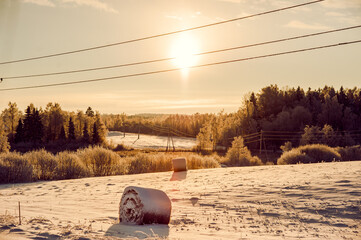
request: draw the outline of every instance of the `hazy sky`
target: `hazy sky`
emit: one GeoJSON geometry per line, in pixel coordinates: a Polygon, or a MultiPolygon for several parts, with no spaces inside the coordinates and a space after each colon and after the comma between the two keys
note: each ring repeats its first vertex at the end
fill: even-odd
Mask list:
{"type": "MultiPolygon", "coordinates": [[[[201,68],[143,76],[82,84],[34,89],[0,92],[0,112],[4,109],[9,101],[16,102],[23,112],[29,103],[33,103],[38,107],[44,107],[49,102],[58,102],[65,111],[85,110],[89,106],[103,113],[174,113],[217,112],[223,109],[227,112],[237,111],[244,96],[251,91],[257,92],[262,88],[271,84],[277,84],[280,88],[300,86],[306,90],[309,86],[313,89],[329,85],[339,88],[342,84],[345,88],[361,87],[361,43],[314,51],[201,68]]],[[[0,0],[0,62],[73,50],[149,36],[202,25],[306,2],[307,0],[166,0],[0,0]]],[[[186,51],[201,52],[244,45],[339,28],[353,26],[361,24],[361,0],[327,0],[322,2],[295,9],[257,17],[178,34],[76,54],[20,63],[0,65],[0,77],[5,77],[63,71],[112,65],[171,57],[186,51]]],[[[361,28],[315,37],[227,52],[200,56],[195,59],[186,59],[182,61],[197,65],[331,44],[361,39],[361,28]]],[[[66,82],[123,75],[174,68],[180,66],[174,61],[157,63],[81,73],[54,76],[4,80],[0,85],[0,89],[6,88],[66,82]]]]}

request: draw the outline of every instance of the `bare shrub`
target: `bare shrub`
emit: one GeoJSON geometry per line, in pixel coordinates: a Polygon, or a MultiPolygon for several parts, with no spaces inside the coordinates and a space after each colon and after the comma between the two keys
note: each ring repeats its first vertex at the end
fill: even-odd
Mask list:
{"type": "Polygon", "coordinates": [[[243,138],[241,137],[237,137],[232,143],[232,147],[228,150],[225,159],[221,162],[229,166],[247,166],[262,165],[262,161],[256,156],[252,156],[251,153],[246,146],[244,146],[243,138]]]}
{"type": "Polygon", "coordinates": [[[319,144],[315,144],[313,145],[309,145],[303,146],[299,148],[302,153],[304,153],[312,159],[313,159],[313,162],[320,162],[324,161],[325,162],[340,161],[341,159],[341,155],[334,149],[328,146],[319,144]]]}
{"type": "Polygon", "coordinates": [[[120,156],[114,152],[110,150],[103,148],[99,146],[91,147],[82,150],[78,150],[77,154],[81,160],[90,171],[93,176],[105,176],[114,175],[119,172],[120,156]]]}
{"type": "Polygon", "coordinates": [[[153,154],[148,154],[140,153],[135,156],[128,159],[128,173],[131,174],[147,173],[152,172],[158,172],[171,171],[172,169],[172,163],[171,161],[172,157],[168,155],[168,156],[163,153],[153,154]]]}
{"type": "Polygon", "coordinates": [[[283,144],[285,145],[280,146],[280,149],[283,151],[281,152],[286,152],[292,150],[292,143],[289,141],[288,141],[283,144]]]}
{"type": "MultiPolygon", "coordinates": [[[[151,154],[139,153],[132,157],[127,158],[128,164],[128,173],[131,174],[147,173],[154,172],[160,172],[171,171],[173,168],[172,163],[172,159],[177,156],[172,154],[159,153],[151,154]]],[[[197,154],[189,153],[182,154],[187,160],[187,169],[194,169],[213,168],[220,167],[219,160],[218,162],[219,157],[215,155],[209,156],[202,156],[197,154]]]]}
{"type": "Polygon", "coordinates": [[[38,180],[51,180],[55,179],[56,175],[57,162],[54,155],[50,153],[43,149],[42,150],[38,150],[29,152],[24,155],[25,158],[30,162],[34,169],[33,170],[34,178],[38,180]]]}
{"type": "Polygon", "coordinates": [[[328,162],[337,161],[341,160],[341,155],[334,149],[325,145],[317,144],[307,145],[296,148],[282,154],[280,158],[277,160],[277,164],[286,164],[307,163],[328,162]]]}
{"type": "Polygon", "coordinates": [[[115,145],[117,146],[113,146],[111,147],[113,151],[117,152],[118,151],[129,151],[134,149],[122,143],[120,144],[115,145]]]}
{"type": "Polygon", "coordinates": [[[33,168],[27,159],[22,156],[22,155],[18,153],[13,152],[11,153],[6,153],[0,154],[0,183],[6,183],[25,182],[29,182],[32,180],[33,172],[33,168]]]}
{"type": "Polygon", "coordinates": [[[304,153],[303,153],[298,149],[292,149],[292,150],[284,152],[281,156],[277,161],[277,164],[280,165],[288,164],[307,163],[312,162],[312,159],[304,153]]]}
{"type": "Polygon", "coordinates": [[[56,155],[56,159],[58,163],[57,166],[56,172],[58,180],[59,179],[71,179],[85,177],[90,175],[89,171],[88,170],[77,155],[73,153],[67,152],[61,152],[56,155]]]}
{"type": "Polygon", "coordinates": [[[6,210],[4,215],[0,215],[0,226],[13,226],[17,225],[18,221],[18,219],[14,216],[10,215],[6,210]]]}
{"type": "Polygon", "coordinates": [[[219,159],[221,159],[216,155],[206,156],[202,156],[195,154],[191,154],[187,155],[187,168],[190,169],[197,169],[212,168],[216,168],[220,167],[219,159]]]}
{"type": "Polygon", "coordinates": [[[352,146],[340,147],[336,148],[336,151],[340,154],[343,161],[350,161],[361,160],[361,146],[359,145],[354,145],[356,146],[352,146]]]}

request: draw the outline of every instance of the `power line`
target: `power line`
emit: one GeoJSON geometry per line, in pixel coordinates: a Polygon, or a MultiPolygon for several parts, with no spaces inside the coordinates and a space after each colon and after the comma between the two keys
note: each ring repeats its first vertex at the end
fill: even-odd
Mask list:
{"type": "MultiPolygon", "coordinates": [[[[0,91],[7,91],[27,89],[42,88],[46,87],[61,86],[78,84],[94,82],[111,80],[116,79],[126,78],[139,76],[150,75],[161,73],[171,72],[180,70],[183,68],[172,68],[174,69],[169,69],[147,72],[139,73],[124,75],[110,77],[104,78],[91,79],[78,81],[66,82],[50,84],[38,85],[19,87],[0,89],[0,91]]],[[[360,43],[361,40],[354,40],[356,41],[344,42],[335,44],[319,46],[317,47],[307,48],[290,51],[276,53],[265,55],[250,57],[246,58],[236,59],[226,61],[216,62],[205,64],[192,66],[188,67],[189,69],[194,68],[206,67],[211,66],[224,64],[245,61],[263,58],[283,55],[302,52],[315,50],[327,48],[347,45],[351,44],[360,43]]]]}
{"type": "MultiPolygon", "coordinates": [[[[27,78],[34,77],[40,77],[58,75],[77,73],[84,72],[109,69],[125,67],[137,65],[153,63],[167,61],[176,59],[176,57],[172,57],[170,58],[166,58],[158,59],[129,63],[107,66],[91,68],[82,69],[66,71],[55,72],[38,74],[25,75],[15,76],[3,77],[2,80],[11,79],[27,78]]],[[[348,30],[359,28],[361,27],[361,25],[356,25],[358,26],[354,26],[343,28],[320,32],[309,34],[296,36],[263,42],[258,43],[239,46],[234,47],[215,50],[209,51],[193,54],[194,56],[198,56],[229,51],[258,46],[277,43],[287,41],[316,36],[326,34],[338,32],[348,30]]]]}
{"type": "Polygon", "coordinates": [[[265,133],[296,133],[294,134],[300,133],[304,133],[301,131],[262,131],[265,133]]]}
{"type": "Polygon", "coordinates": [[[96,46],[94,47],[86,48],[70,51],[63,52],[52,54],[35,57],[19,59],[10,61],[0,62],[0,65],[14,63],[29,61],[60,56],[83,52],[104,48],[125,44],[156,38],[171,35],[193,30],[200,29],[213,26],[227,23],[241,20],[255,17],[282,11],[295,8],[312,4],[324,1],[325,0],[318,0],[281,8],[263,12],[246,16],[231,19],[214,23],[199,26],[185,29],[166,33],[139,38],[125,41],[108,44],[96,46]]]}
{"type": "Polygon", "coordinates": [[[182,131],[178,130],[174,128],[170,131],[172,131],[181,135],[192,138],[194,138],[196,137],[192,135],[182,131]]]}
{"type": "Polygon", "coordinates": [[[261,134],[257,134],[257,135],[249,137],[245,136],[243,138],[243,136],[241,137],[247,141],[251,139],[257,138],[260,137],[261,134]]]}
{"type": "Polygon", "coordinates": [[[163,127],[155,125],[149,126],[142,124],[142,126],[146,127],[154,131],[162,133],[171,133],[175,135],[175,136],[182,137],[195,138],[195,137],[191,135],[181,131],[174,128],[168,127],[163,127]]]}
{"type": "Polygon", "coordinates": [[[241,135],[227,138],[230,140],[234,140],[235,138],[240,136],[245,139],[247,138],[251,138],[258,137],[260,134],[260,132],[257,132],[249,134],[245,135],[241,135]]]}
{"type": "Polygon", "coordinates": [[[252,143],[259,142],[262,140],[260,139],[252,141],[249,142],[245,141],[244,144],[248,144],[252,143]]]}
{"type": "MultiPolygon", "coordinates": [[[[265,140],[294,140],[302,137],[305,133],[306,132],[296,131],[262,131],[263,136],[265,140]],[[293,133],[295,134],[290,134],[293,133]]],[[[344,133],[348,133],[351,137],[355,136],[356,137],[360,136],[361,138],[361,133],[357,132],[361,132],[361,130],[334,130],[333,133],[338,135],[344,133]]],[[[256,132],[251,134],[245,135],[244,136],[240,135],[244,140],[245,143],[251,142],[255,142],[252,139],[260,137],[261,133],[261,132],[256,132]]],[[[311,137],[314,138],[320,138],[326,135],[322,132],[318,132],[320,133],[312,133],[311,137]]],[[[235,137],[231,138],[227,138],[230,139],[234,139],[235,137]]],[[[260,141],[260,139],[258,140],[254,140],[256,141],[260,141]]]]}

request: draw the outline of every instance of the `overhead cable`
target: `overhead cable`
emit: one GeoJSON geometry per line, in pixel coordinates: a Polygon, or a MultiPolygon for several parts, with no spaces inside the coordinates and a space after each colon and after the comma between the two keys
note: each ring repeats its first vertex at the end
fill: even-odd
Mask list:
{"type": "Polygon", "coordinates": [[[278,12],[286,10],[304,6],[325,1],[323,0],[318,0],[281,8],[263,12],[246,16],[231,19],[213,23],[199,26],[180,30],[170,32],[156,35],[153,35],[145,37],[129,40],[108,44],[102,45],[70,51],[62,52],[40,56],[20,59],[8,61],[0,62],[0,65],[15,63],[36,60],[60,56],[72,54],[89,51],[121,45],[155,38],[176,34],[180,33],[213,26],[227,23],[241,20],[255,17],[259,16],[278,12]]]}
{"type": "MultiPolygon", "coordinates": [[[[141,76],[157,74],[161,73],[172,72],[182,70],[182,68],[175,68],[171,69],[160,70],[147,72],[124,75],[109,77],[84,80],[67,82],[39,85],[26,86],[22,87],[17,87],[0,89],[0,91],[9,91],[26,89],[43,88],[48,87],[61,86],[79,84],[111,80],[116,79],[127,78],[141,76]]],[[[328,48],[341,46],[353,44],[361,42],[361,40],[357,40],[353,41],[345,42],[340,43],[320,46],[316,47],[300,49],[291,51],[281,52],[251,57],[223,61],[191,66],[186,68],[191,69],[205,67],[225,64],[238,62],[269,57],[271,57],[283,55],[296,53],[309,51],[328,48]]]]}
{"type": "MultiPolygon", "coordinates": [[[[176,59],[178,57],[172,57],[166,58],[158,59],[128,63],[114,65],[106,66],[91,68],[80,69],[67,71],[63,71],[46,73],[35,74],[4,77],[2,77],[3,80],[10,79],[28,78],[35,77],[39,77],[59,75],[68,74],[79,73],[84,72],[101,70],[117,68],[146,64],[160,62],[168,61],[176,59]]],[[[348,30],[359,28],[361,27],[361,25],[354,26],[326,31],[309,34],[296,36],[263,42],[258,43],[239,46],[234,47],[215,50],[198,53],[192,54],[192,56],[198,56],[217,53],[236,50],[246,48],[276,43],[293,40],[310,37],[326,34],[343,31],[348,30]]]]}

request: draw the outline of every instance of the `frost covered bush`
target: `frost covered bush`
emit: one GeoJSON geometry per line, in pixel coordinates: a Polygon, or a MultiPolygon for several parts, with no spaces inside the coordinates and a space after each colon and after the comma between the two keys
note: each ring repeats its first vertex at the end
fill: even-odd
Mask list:
{"type": "Polygon", "coordinates": [[[56,173],[57,175],[57,179],[72,179],[84,177],[89,176],[89,172],[78,156],[76,154],[68,152],[61,152],[56,155],[57,165],[56,173]]]}
{"type": "Polygon", "coordinates": [[[43,149],[42,150],[32,151],[25,154],[24,156],[30,163],[33,167],[33,171],[34,177],[37,180],[51,180],[56,179],[56,174],[57,162],[54,155],[50,153],[43,149]]]}
{"type": "Polygon", "coordinates": [[[286,152],[292,150],[292,143],[289,141],[288,141],[283,144],[285,145],[280,146],[280,149],[283,151],[281,152],[286,152]]]}
{"type": "Polygon", "coordinates": [[[225,159],[221,162],[229,166],[247,166],[262,165],[262,161],[257,157],[256,156],[252,156],[251,153],[246,146],[244,146],[243,138],[241,137],[237,137],[232,143],[232,147],[228,150],[225,159]]]}
{"type": "Polygon", "coordinates": [[[84,149],[78,151],[77,154],[81,160],[89,170],[92,176],[107,176],[112,175],[119,174],[119,168],[121,164],[121,159],[119,155],[112,151],[98,146],[94,146],[96,147],[91,147],[84,149]]]}
{"type": "Polygon", "coordinates": [[[128,159],[128,173],[131,174],[147,173],[154,172],[158,172],[171,171],[172,169],[172,164],[171,160],[172,158],[171,156],[167,156],[163,153],[159,154],[148,154],[140,153],[135,156],[128,159]]]}
{"type": "Polygon", "coordinates": [[[334,149],[325,145],[317,144],[307,145],[296,148],[282,154],[280,158],[277,160],[277,164],[286,164],[307,163],[328,162],[337,161],[341,160],[341,155],[334,149]]]}
{"type": "Polygon", "coordinates": [[[277,160],[277,164],[280,165],[288,164],[307,163],[312,161],[312,159],[304,153],[303,153],[298,149],[293,149],[283,153],[279,159],[277,160]]]}
{"type": "MultiPolygon", "coordinates": [[[[137,155],[128,158],[128,173],[131,174],[158,172],[172,171],[173,168],[172,161],[173,158],[179,157],[179,156],[171,154],[158,153],[152,154],[138,153],[137,155]]],[[[185,153],[181,155],[187,159],[187,169],[194,169],[213,168],[220,167],[217,157],[213,156],[202,156],[197,154],[189,153],[185,153]]]]}
{"type": "Polygon", "coordinates": [[[202,156],[195,154],[189,154],[187,157],[187,168],[190,169],[197,169],[212,168],[216,168],[220,167],[219,158],[217,155],[206,156],[202,156]]]}
{"type": "Polygon", "coordinates": [[[354,145],[356,146],[352,146],[340,147],[336,148],[336,151],[340,154],[343,161],[350,161],[361,160],[361,146],[359,145],[354,145]]]}
{"type": "Polygon", "coordinates": [[[29,182],[32,180],[33,172],[33,168],[27,159],[24,158],[21,154],[12,152],[14,153],[6,153],[0,154],[0,183],[8,183],[25,182],[29,182]]]}

